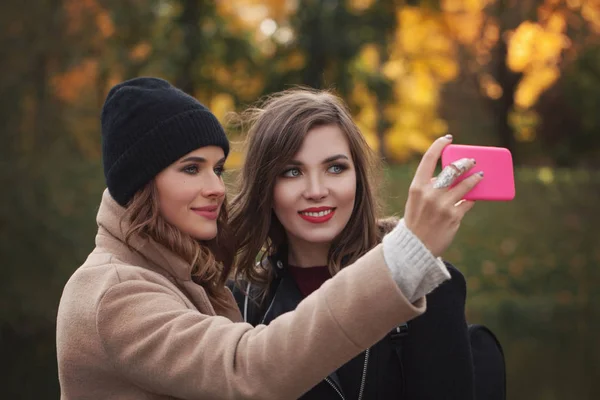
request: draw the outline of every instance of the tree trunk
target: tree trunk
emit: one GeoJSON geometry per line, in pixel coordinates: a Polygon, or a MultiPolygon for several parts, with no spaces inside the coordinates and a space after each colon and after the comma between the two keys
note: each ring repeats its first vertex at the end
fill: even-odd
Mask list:
{"type": "Polygon", "coordinates": [[[302,79],[304,84],[310,87],[319,89],[323,88],[324,80],[323,76],[326,66],[327,61],[324,52],[322,35],[320,33],[322,30],[320,17],[323,5],[321,0],[316,3],[319,5],[312,7],[306,7],[306,12],[310,14],[303,18],[304,22],[301,30],[306,33],[311,32],[307,35],[308,41],[306,48],[307,62],[302,79]]]}
{"type": "Polygon", "coordinates": [[[179,24],[183,33],[183,45],[185,54],[181,63],[181,70],[175,80],[176,86],[190,95],[194,95],[196,89],[194,76],[196,60],[202,52],[202,45],[201,41],[203,36],[200,31],[200,23],[202,7],[202,1],[196,0],[182,0],[182,12],[179,20],[179,24]]]}
{"type": "Polygon", "coordinates": [[[516,162],[516,141],[513,130],[509,124],[509,115],[514,106],[514,98],[520,75],[512,72],[506,64],[507,48],[505,41],[500,40],[497,47],[496,56],[497,64],[495,70],[495,76],[497,81],[502,88],[502,96],[496,100],[492,100],[492,108],[494,116],[494,121],[500,145],[509,149],[513,155],[516,162]]]}

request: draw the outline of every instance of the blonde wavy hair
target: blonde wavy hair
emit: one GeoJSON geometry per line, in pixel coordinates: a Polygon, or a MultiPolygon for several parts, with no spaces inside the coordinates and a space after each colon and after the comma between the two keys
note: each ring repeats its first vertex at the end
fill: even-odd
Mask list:
{"type": "Polygon", "coordinates": [[[129,226],[125,234],[125,243],[135,251],[129,242],[135,237],[150,238],[178,255],[192,266],[192,279],[205,289],[211,301],[221,306],[226,305],[227,295],[225,284],[230,273],[235,255],[233,239],[229,229],[227,207],[225,198],[217,223],[218,233],[214,239],[206,241],[200,241],[185,233],[166,221],[160,213],[157,188],[152,180],[144,188],[137,192],[128,204],[122,221],[127,221],[129,226]]]}

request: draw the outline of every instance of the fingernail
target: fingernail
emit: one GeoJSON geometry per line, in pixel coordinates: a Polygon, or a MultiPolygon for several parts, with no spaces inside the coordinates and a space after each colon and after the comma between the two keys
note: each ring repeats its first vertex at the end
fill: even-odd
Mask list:
{"type": "Polygon", "coordinates": [[[479,171],[478,173],[480,177],[483,177],[484,176],[484,172],[483,171],[479,171]]]}
{"type": "Polygon", "coordinates": [[[444,136],[445,139],[450,141],[451,139],[452,141],[453,137],[451,134],[448,134],[444,136]]]}
{"type": "Polygon", "coordinates": [[[471,159],[471,160],[474,166],[476,164],[476,160],[475,159],[471,159]]]}

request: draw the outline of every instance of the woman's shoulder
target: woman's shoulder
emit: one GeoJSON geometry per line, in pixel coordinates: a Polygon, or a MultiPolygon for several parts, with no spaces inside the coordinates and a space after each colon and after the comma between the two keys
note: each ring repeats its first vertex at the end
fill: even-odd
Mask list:
{"type": "Polygon", "coordinates": [[[175,283],[175,279],[161,270],[142,263],[133,263],[124,261],[114,254],[104,250],[96,248],[88,257],[84,263],[74,272],[67,283],[65,290],[72,289],[76,291],[80,288],[88,291],[88,295],[95,290],[98,297],[111,288],[121,284],[126,284],[130,285],[136,282],[147,282],[163,286],[167,286],[173,290],[175,283]]]}

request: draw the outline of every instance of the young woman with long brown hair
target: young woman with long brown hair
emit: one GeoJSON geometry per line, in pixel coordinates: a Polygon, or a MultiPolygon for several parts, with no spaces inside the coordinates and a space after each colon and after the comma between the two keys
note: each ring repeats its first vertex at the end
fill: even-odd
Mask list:
{"type": "MultiPolygon", "coordinates": [[[[448,273],[422,243],[437,253],[450,243],[456,231],[453,217],[449,219],[436,194],[425,208],[421,202],[407,206],[407,224],[415,235],[401,224],[384,238],[384,243],[365,254],[299,304],[296,310],[273,321],[269,326],[254,327],[243,321],[232,294],[225,286],[235,253],[228,232],[225,190],[221,175],[230,146],[222,127],[211,112],[193,98],[158,78],[138,78],[118,84],[109,91],[102,113],[103,166],[107,185],[97,215],[98,230],[93,251],[67,282],[61,298],[57,318],[57,356],[62,399],[293,399],[302,395],[331,372],[374,343],[395,326],[425,312],[424,296],[448,277],[448,273]],[[291,352],[289,345],[303,342],[291,352]]],[[[448,140],[440,139],[432,148],[417,173],[414,195],[431,196],[428,183],[441,150],[448,140]]],[[[471,180],[451,192],[458,197],[476,182],[471,180]]]]}
{"type": "MultiPolygon", "coordinates": [[[[239,240],[240,255],[237,267],[237,285],[232,288],[245,319],[253,324],[269,324],[278,317],[293,310],[324,283],[383,241],[384,247],[389,239],[385,234],[399,229],[393,219],[381,220],[378,200],[376,178],[381,171],[376,160],[342,100],[330,92],[305,89],[292,89],[269,96],[258,106],[241,115],[248,130],[246,160],[240,175],[240,193],[232,202],[232,226],[239,240]]],[[[457,269],[438,260],[441,268],[449,270],[452,279],[428,296],[428,311],[409,325],[402,325],[333,373],[303,396],[302,399],[473,399],[473,373],[464,310],[466,293],[464,277],[457,269]]],[[[400,223],[408,236],[414,234],[420,238],[431,257],[440,255],[450,242],[440,245],[427,242],[427,236],[413,224],[413,211],[417,209],[421,216],[430,215],[437,223],[430,227],[444,227],[441,216],[447,217],[454,232],[462,218],[472,206],[473,202],[459,202],[464,189],[446,189],[460,171],[449,169],[435,183],[429,181],[437,160],[429,150],[419,168],[426,166],[428,179],[421,181],[418,173],[412,185],[404,219],[400,223]]],[[[462,172],[473,165],[473,160],[462,160],[455,165],[462,172]]],[[[433,149],[451,142],[443,138],[434,143],[433,149]]],[[[475,174],[467,185],[474,185],[482,176],[475,174]]],[[[408,254],[408,259],[417,261],[423,254],[408,254]]],[[[362,284],[369,287],[369,279],[362,284]]]]}

